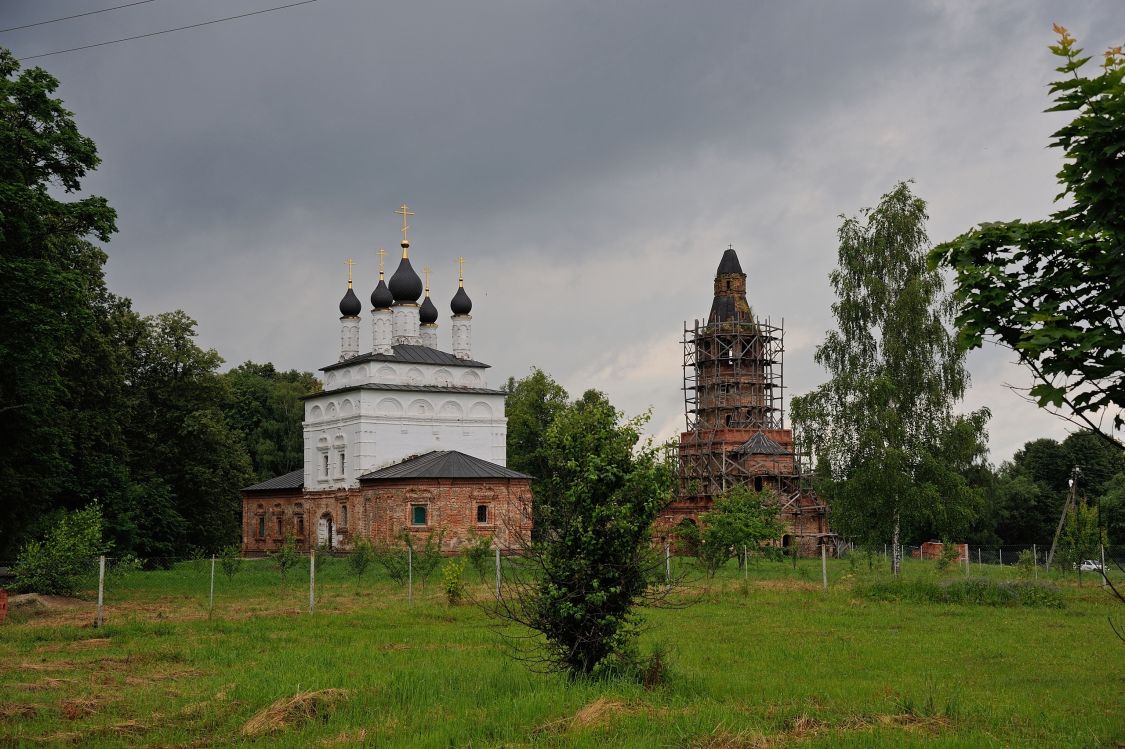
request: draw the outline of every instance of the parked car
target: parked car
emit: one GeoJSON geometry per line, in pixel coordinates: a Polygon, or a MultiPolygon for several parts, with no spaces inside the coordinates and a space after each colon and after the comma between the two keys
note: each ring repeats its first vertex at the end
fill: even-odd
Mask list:
{"type": "Polygon", "coordinates": [[[1095,560],[1083,560],[1079,566],[1080,571],[1087,572],[1100,572],[1102,568],[1101,563],[1095,560]]]}

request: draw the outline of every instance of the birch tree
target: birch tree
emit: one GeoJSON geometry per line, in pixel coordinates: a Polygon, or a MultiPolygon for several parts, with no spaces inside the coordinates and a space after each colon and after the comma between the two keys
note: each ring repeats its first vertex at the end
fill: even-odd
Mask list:
{"type": "Polygon", "coordinates": [[[964,532],[980,497],[957,468],[983,458],[983,428],[988,415],[986,409],[966,417],[954,417],[952,407],[963,396],[968,382],[963,352],[947,326],[954,312],[939,275],[927,267],[926,204],[901,182],[875,207],[843,221],[839,231],[838,265],[829,278],[838,300],[831,307],[838,326],[816,350],[815,358],[830,374],[829,382],[791,402],[794,426],[818,458],[821,490],[829,499],[830,521],[836,531],[864,544],[892,541],[892,571],[898,575],[904,527],[945,536],[964,532]]]}

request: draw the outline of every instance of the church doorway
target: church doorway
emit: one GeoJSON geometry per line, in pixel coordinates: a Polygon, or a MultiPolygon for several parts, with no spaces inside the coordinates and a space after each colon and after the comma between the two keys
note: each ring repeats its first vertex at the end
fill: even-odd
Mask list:
{"type": "Polygon", "coordinates": [[[319,518],[317,529],[317,545],[321,548],[333,549],[334,545],[334,525],[331,514],[326,512],[319,518]]]}

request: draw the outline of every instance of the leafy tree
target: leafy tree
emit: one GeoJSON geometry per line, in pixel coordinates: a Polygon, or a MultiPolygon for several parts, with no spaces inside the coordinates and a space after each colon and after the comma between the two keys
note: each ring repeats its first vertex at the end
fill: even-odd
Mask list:
{"type": "Polygon", "coordinates": [[[219,554],[219,561],[222,572],[227,576],[228,581],[232,581],[234,576],[241,570],[242,563],[241,548],[240,544],[234,543],[226,546],[222,548],[219,554]]]}
{"type": "Polygon", "coordinates": [[[286,583],[288,572],[298,564],[300,560],[300,556],[297,551],[295,536],[291,533],[286,535],[281,546],[277,551],[270,554],[270,558],[278,572],[282,586],[286,583]]]}
{"type": "Polygon", "coordinates": [[[465,588],[463,577],[467,561],[464,557],[449,559],[442,567],[442,576],[443,588],[449,605],[459,605],[464,598],[465,588]]]}
{"type": "Polygon", "coordinates": [[[1081,572],[1080,565],[1083,560],[1098,558],[1101,546],[1106,542],[1104,530],[1100,527],[1097,506],[1089,505],[1084,497],[1069,508],[1059,541],[1058,555],[1062,564],[1074,566],[1081,582],[1081,572]]]}
{"type": "Polygon", "coordinates": [[[303,465],[303,408],[302,397],[321,390],[320,383],[313,374],[294,370],[279,372],[271,363],[261,364],[246,362],[222,375],[230,394],[230,404],[223,412],[233,428],[239,430],[244,436],[254,475],[260,481],[297,469],[303,465]]]}
{"type": "Polygon", "coordinates": [[[493,557],[493,537],[478,535],[471,528],[464,552],[465,558],[477,573],[482,583],[484,582],[488,564],[493,557]]]}
{"type": "Polygon", "coordinates": [[[382,543],[373,546],[374,560],[384,568],[390,579],[400,585],[406,585],[410,571],[407,547],[405,543],[396,543],[390,544],[382,543]]]}
{"type": "Polygon", "coordinates": [[[542,516],[549,530],[533,542],[524,541],[524,570],[503,590],[497,613],[543,636],[543,649],[527,655],[548,668],[574,675],[590,674],[613,655],[625,652],[633,639],[638,618],[633,608],[641,601],[655,599],[663,589],[647,585],[662,562],[650,553],[652,521],[670,497],[668,469],[651,442],[640,443],[640,431],[648,415],[625,421],[602,393],[592,390],[557,415],[543,437],[546,471],[540,476],[546,501],[542,516]]]}
{"type": "Polygon", "coordinates": [[[892,569],[897,576],[900,566],[899,547],[904,531],[954,536],[967,529],[981,497],[967,482],[961,469],[981,458],[987,409],[965,417],[952,415],[952,405],[963,396],[968,380],[963,353],[945,325],[953,313],[940,276],[926,267],[926,205],[902,182],[859,218],[846,218],[839,231],[838,267],[829,276],[838,298],[832,309],[839,325],[816,350],[815,360],[829,371],[831,379],[810,394],[792,399],[792,415],[795,426],[819,457],[820,490],[828,497],[835,529],[862,543],[893,542],[892,569]]]}
{"type": "Polygon", "coordinates": [[[105,289],[102,269],[107,257],[90,239],[106,242],[115,230],[115,214],[102,197],[93,196],[67,201],[58,198],[80,191],[83,178],[100,163],[94,142],[81,134],[61,100],[52,97],[59,82],[40,67],[19,72],[19,63],[8,50],[0,48],[0,345],[0,481],[0,557],[13,553],[30,523],[56,506],[76,508],[89,502],[91,491],[119,491],[123,484],[122,447],[114,418],[96,410],[100,395],[113,400],[121,391],[113,386],[111,323],[115,302],[105,289]]]}
{"type": "Polygon", "coordinates": [[[42,540],[33,540],[22,547],[14,569],[16,589],[46,594],[72,596],[76,594],[81,580],[92,574],[96,557],[109,549],[102,539],[103,520],[101,510],[96,503],[83,509],[62,514],[58,522],[42,540]]]}
{"type": "Polygon", "coordinates": [[[1099,513],[1106,530],[1107,544],[1117,547],[1125,546],[1125,473],[1120,473],[1107,482],[1104,488],[1104,492],[1098,499],[1099,513]]]}
{"type": "Polygon", "coordinates": [[[960,306],[957,322],[963,343],[978,348],[988,336],[1015,352],[1037,381],[1028,393],[1042,406],[1062,409],[1121,450],[1125,445],[1113,432],[1125,425],[1125,264],[1121,260],[1125,245],[1125,161],[1121,157],[1125,134],[1125,65],[1119,46],[1106,52],[1100,74],[1088,78],[1080,74],[1088,59],[1065,28],[1055,25],[1060,41],[1049,48],[1063,62],[1056,70],[1063,76],[1049,87],[1056,103],[1048,111],[1072,112],[1073,119],[1054,133],[1051,146],[1063,150],[1064,163],[1057,175],[1062,189],[1056,199],[1068,202],[1047,220],[986,223],[932,250],[931,261],[956,271],[955,297],[960,306]],[[1113,427],[1103,430],[1098,413],[1110,413],[1113,427]]]}
{"type": "Polygon", "coordinates": [[[445,533],[443,528],[426,534],[424,543],[418,545],[412,532],[405,530],[401,533],[400,538],[405,546],[410,549],[413,578],[421,583],[424,589],[427,582],[439,567],[443,559],[442,548],[445,533]]]}
{"type": "Polygon", "coordinates": [[[544,493],[545,478],[552,469],[553,457],[548,452],[545,442],[547,432],[558,416],[566,410],[570,400],[567,391],[539,368],[532,368],[531,374],[521,379],[509,378],[506,388],[507,392],[505,411],[507,419],[507,467],[532,475],[532,490],[536,500],[532,507],[533,533],[536,538],[548,530],[546,509],[550,500],[544,493]]]}
{"type": "Polygon", "coordinates": [[[355,576],[357,589],[362,578],[375,559],[374,547],[367,538],[361,536],[354,541],[351,551],[347,558],[347,565],[351,574],[355,576]]]}
{"type": "Polygon", "coordinates": [[[739,485],[731,488],[715,498],[712,509],[700,516],[700,526],[688,525],[683,527],[694,529],[698,539],[694,545],[697,550],[697,556],[707,572],[708,576],[713,577],[717,570],[744,548],[754,549],[763,541],[779,537],[782,532],[782,526],[777,517],[777,497],[769,491],[755,492],[744,486],[739,485]]]}

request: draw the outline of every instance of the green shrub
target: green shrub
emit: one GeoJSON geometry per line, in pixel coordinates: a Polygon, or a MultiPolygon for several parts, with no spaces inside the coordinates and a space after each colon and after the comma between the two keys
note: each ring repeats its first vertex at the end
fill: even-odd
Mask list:
{"type": "Polygon", "coordinates": [[[367,538],[360,536],[353,544],[351,552],[347,558],[347,565],[350,573],[355,576],[357,587],[360,584],[362,577],[375,559],[375,551],[370,541],[367,538]]]}
{"type": "Polygon", "coordinates": [[[409,573],[408,551],[406,544],[391,544],[381,543],[372,547],[373,559],[384,569],[391,580],[400,585],[406,585],[409,573]]]}
{"type": "Polygon", "coordinates": [[[1032,578],[1037,564],[1035,555],[1031,549],[1026,549],[1019,552],[1017,559],[1016,567],[1020,576],[1026,579],[1032,578]]]}
{"type": "Polygon", "coordinates": [[[54,595],[72,596],[77,593],[81,579],[94,573],[96,569],[96,557],[108,551],[110,545],[102,541],[103,518],[100,507],[95,503],[83,509],[63,514],[56,525],[42,539],[29,542],[20,551],[13,571],[17,590],[54,595]]]}
{"type": "Polygon", "coordinates": [[[940,555],[936,561],[936,565],[939,572],[944,573],[950,570],[960,559],[960,549],[958,545],[947,540],[943,542],[942,551],[940,555]]]}
{"type": "Polygon", "coordinates": [[[1010,607],[1016,606],[1062,608],[1064,601],[1061,591],[1055,586],[1045,583],[1025,581],[996,581],[989,578],[964,578],[944,581],[918,580],[900,580],[880,581],[863,586],[858,590],[869,599],[884,601],[902,601],[916,603],[969,604],[1010,607]]]}
{"type": "Polygon", "coordinates": [[[296,541],[293,534],[287,534],[281,547],[275,552],[270,555],[272,561],[279,574],[282,583],[284,586],[289,570],[298,564],[300,557],[296,549],[296,541]]]}
{"type": "Polygon", "coordinates": [[[442,568],[442,581],[447,600],[450,605],[458,605],[464,597],[465,585],[462,578],[468,561],[462,557],[448,560],[442,568]]]}
{"type": "Polygon", "coordinates": [[[229,582],[240,571],[242,564],[241,549],[239,544],[232,544],[222,548],[219,555],[219,561],[221,570],[227,577],[229,582]]]}
{"type": "Polygon", "coordinates": [[[491,537],[481,536],[470,529],[468,541],[464,551],[464,555],[468,562],[477,572],[482,583],[484,582],[489,563],[493,556],[492,545],[493,541],[491,537]]]}

